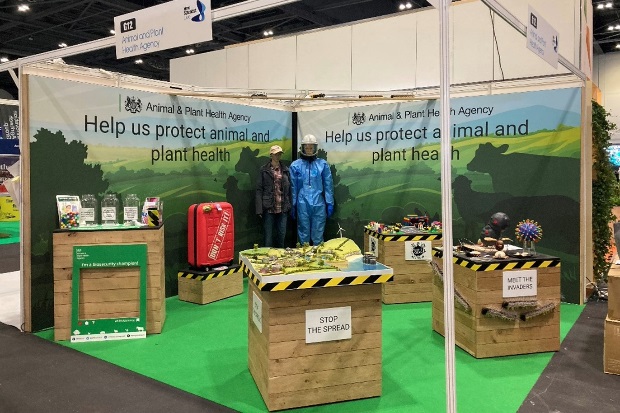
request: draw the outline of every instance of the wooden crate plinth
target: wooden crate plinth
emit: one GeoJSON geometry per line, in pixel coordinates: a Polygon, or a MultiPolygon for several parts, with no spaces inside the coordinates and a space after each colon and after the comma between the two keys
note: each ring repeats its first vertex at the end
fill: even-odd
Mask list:
{"type": "Polygon", "coordinates": [[[613,320],[607,317],[605,322],[604,341],[604,372],[606,373],[620,375],[620,321],[613,320]]]}
{"type": "Polygon", "coordinates": [[[219,276],[208,278],[212,274],[217,271],[204,272],[199,274],[205,274],[202,276],[198,275],[198,277],[205,277],[204,279],[183,277],[178,277],[178,296],[179,300],[200,304],[206,304],[237,295],[243,293],[243,283],[242,272],[237,264],[232,272],[219,276]]]}
{"type": "Polygon", "coordinates": [[[271,411],[379,396],[381,395],[382,378],[381,341],[381,288],[379,284],[333,287],[271,292],[258,290],[254,283],[249,282],[248,305],[248,366],[267,407],[271,411]],[[352,339],[314,343],[305,343],[306,310],[329,308],[351,306],[352,339]],[[253,320],[253,297],[255,293],[262,302],[262,333],[253,320]]]}
{"type": "MultiPolygon", "coordinates": [[[[154,228],[115,230],[79,231],[58,231],[53,234],[54,309],[54,337],[56,341],[70,339],[71,333],[73,246],[147,244],[147,311],[146,330],[147,334],[161,333],[166,316],[165,307],[165,269],[164,246],[164,227],[154,228]]],[[[80,276],[80,295],[79,310],[80,318],[96,319],[130,317],[139,316],[139,269],[132,267],[115,267],[113,268],[82,269],[80,276]]]]}
{"type": "MultiPolygon", "coordinates": [[[[393,269],[394,277],[392,282],[383,284],[382,291],[382,303],[389,304],[424,302],[430,302],[432,298],[432,270],[428,262],[424,260],[405,260],[405,242],[414,236],[391,237],[382,235],[369,230],[365,230],[364,243],[364,251],[370,251],[369,235],[377,238],[377,261],[393,269]]],[[[426,236],[422,235],[416,237],[420,241],[424,241],[428,238],[432,238],[430,242],[431,248],[441,246],[442,240],[440,235],[432,235],[426,236]]]]}
{"type": "Polygon", "coordinates": [[[620,321],[620,265],[614,265],[610,269],[608,276],[608,316],[610,319],[620,321]]]}
{"type": "MultiPolygon", "coordinates": [[[[476,358],[482,358],[542,352],[558,351],[560,346],[560,267],[538,268],[536,301],[545,305],[549,304],[553,309],[540,315],[509,320],[499,317],[489,317],[482,314],[484,310],[490,308],[502,309],[503,297],[503,271],[511,270],[477,271],[454,264],[454,277],[455,295],[459,294],[468,305],[464,306],[455,299],[455,343],[476,358]]],[[[437,274],[433,278],[432,329],[445,336],[444,319],[444,282],[437,274]]],[[[442,258],[433,257],[436,263],[441,264],[442,258]]],[[[528,314],[527,310],[518,310],[517,313],[528,314]]]]}

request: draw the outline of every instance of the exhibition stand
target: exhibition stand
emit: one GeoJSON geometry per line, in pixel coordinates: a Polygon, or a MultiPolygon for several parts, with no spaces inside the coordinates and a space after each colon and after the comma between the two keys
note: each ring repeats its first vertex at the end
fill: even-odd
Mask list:
{"type": "MultiPolygon", "coordinates": [[[[523,258],[510,257],[503,259],[480,257],[468,257],[463,253],[455,252],[453,257],[455,309],[455,330],[456,344],[476,358],[481,358],[552,351],[558,351],[560,344],[560,261],[557,257],[540,254],[523,258]]],[[[442,269],[443,250],[434,247],[433,257],[436,273],[433,278],[433,300],[432,315],[433,329],[444,336],[444,287],[442,269]]]]}
{"type": "Polygon", "coordinates": [[[365,227],[364,251],[374,252],[378,261],[392,268],[394,272],[393,283],[382,284],[382,301],[387,304],[402,303],[427,302],[432,300],[432,269],[428,264],[431,258],[431,248],[441,246],[442,240],[442,234],[421,231],[415,234],[397,233],[380,233],[365,227]]]}
{"type": "Polygon", "coordinates": [[[54,312],[54,340],[89,341],[138,338],[147,334],[160,333],[166,318],[165,297],[164,225],[157,227],[107,227],[98,226],[93,229],[86,227],[70,230],[56,230],[53,234],[54,312]]]}
{"type": "Polygon", "coordinates": [[[246,256],[240,255],[240,261],[244,272],[250,279],[248,297],[248,363],[250,371],[267,407],[270,411],[379,396],[382,388],[382,318],[381,285],[392,280],[392,269],[378,263],[370,269],[364,267],[361,256],[351,261],[348,266],[338,271],[322,272],[302,272],[283,275],[262,275],[246,256]]]}

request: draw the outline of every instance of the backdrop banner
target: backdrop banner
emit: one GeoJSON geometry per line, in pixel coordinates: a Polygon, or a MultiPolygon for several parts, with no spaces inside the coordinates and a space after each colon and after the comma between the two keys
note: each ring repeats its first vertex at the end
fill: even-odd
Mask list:
{"type": "Polygon", "coordinates": [[[269,148],[276,143],[284,149],[283,160],[290,162],[292,153],[292,113],[285,111],[132,90],[29,75],[29,115],[31,231],[32,249],[32,319],[33,331],[53,326],[52,232],[58,226],[55,199],[56,194],[84,195],[95,194],[100,199],[107,192],[117,193],[120,199],[132,192],[142,200],[146,197],[160,197],[164,203],[166,282],[166,296],[177,295],[177,271],[187,268],[187,210],[190,205],[201,202],[228,201],[233,205],[235,221],[235,246],[237,251],[249,248],[263,239],[261,222],[254,213],[255,183],[261,166],[269,161],[269,148]]]}
{"type": "MultiPolygon", "coordinates": [[[[515,228],[518,222],[529,218],[539,223],[543,230],[542,240],[535,246],[538,252],[559,256],[562,260],[562,301],[579,303],[579,215],[581,91],[578,87],[532,92],[458,98],[451,101],[453,220],[455,243],[464,240],[476,241],[493,213],[504,212],[510,217],[510,226],[501,234],[515,242],[515,228]]],[[[299,112],[298,117],[299,137],[311,132],[319,139],[321,155],[329,161],[336,180],[336,212],[326,227],[326,238],[336,237],[340,225],[360,246],[363,241],[363,226],[370,221],[389,223],[401,222],[407,214],[428,214],[431,220],[441,220],[440,153],[439,101],[405,102],[299,112]]]]}

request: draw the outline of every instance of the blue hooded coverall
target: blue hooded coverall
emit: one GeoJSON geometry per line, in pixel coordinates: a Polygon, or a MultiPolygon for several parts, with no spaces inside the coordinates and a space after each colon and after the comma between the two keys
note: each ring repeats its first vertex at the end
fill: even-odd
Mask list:
{"type": "Polygon", "coordinates": [[[302,245],[311,241],[313,245],[319,245],[323,240],[323,236],[326,220],[326,204],[334,205],[333,188],[333,181],[329,165],[324,159],[313,157],[302,156],[291,164],[289,168],[291,180],[292,196],[292,206],[296,212],[298,236],[298,240],[302,245]]]}

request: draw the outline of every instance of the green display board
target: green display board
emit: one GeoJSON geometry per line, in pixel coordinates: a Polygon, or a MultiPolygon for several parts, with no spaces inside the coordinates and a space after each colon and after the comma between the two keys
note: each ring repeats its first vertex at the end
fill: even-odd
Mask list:
{"type": "Polygon", "coordinates": [[[146,337],[147,267],[147,244],[130,244],[126,245],[99,245],[73,246],[72,301],[71,342],[133,339],[146,337]],[[80,285],[81,269],[115,268],[117,267],[139,267],[140,271],[139,282],[139,316],[103,319],[79,319],[80,285]]]}

